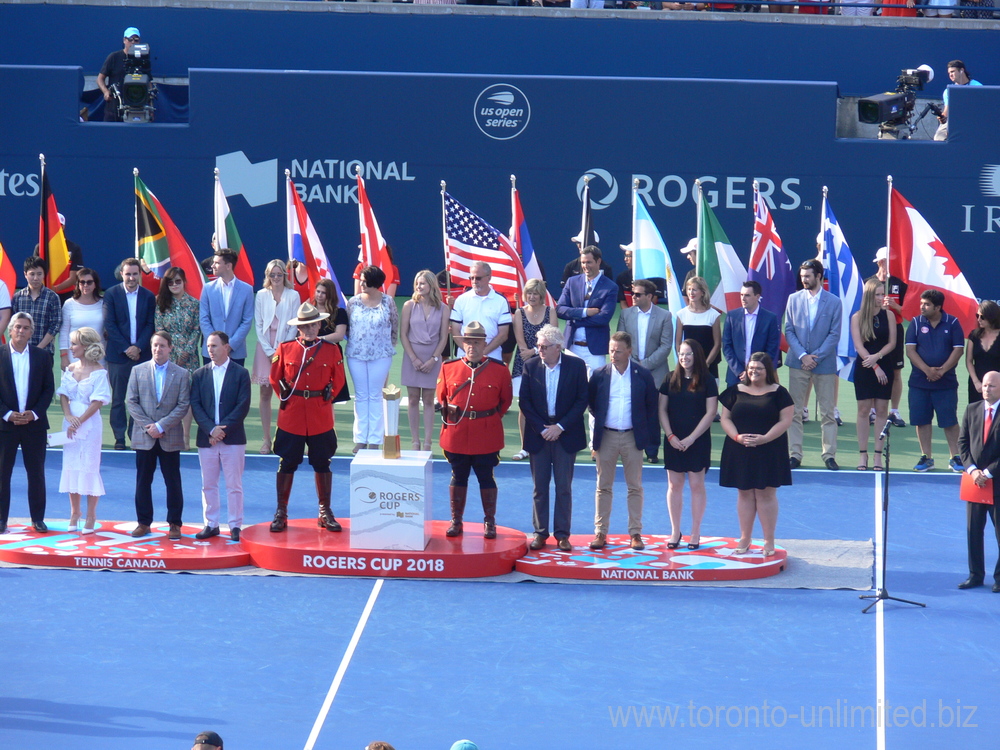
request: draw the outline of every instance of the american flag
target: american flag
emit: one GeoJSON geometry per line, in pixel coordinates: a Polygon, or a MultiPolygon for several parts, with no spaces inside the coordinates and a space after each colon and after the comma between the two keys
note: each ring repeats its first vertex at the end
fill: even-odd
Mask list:
{"type": "Polygon", "coordinates": [[[783,250],[782,242],[767,206],[766,200],[755,190],[755,214],[754,231],[748,268],[748,278],[758,282],[762,289],[761,306],[777,315],[780,324],[784,314],[788,298],[795,290],[795,275],[787,255],[783,250]]]}
{"type": "Polygon", "coordinates": [[[492,271],[491,286],[499,293],[509,297],[520,294],[526,280],[524,268],[508,238],[446,193],[444,193],[444,221],[446,241],[446,260],[453,282],[466,286],[472,286],[469,278],[471,265],[478,261],[487,263],[492,271]]]}

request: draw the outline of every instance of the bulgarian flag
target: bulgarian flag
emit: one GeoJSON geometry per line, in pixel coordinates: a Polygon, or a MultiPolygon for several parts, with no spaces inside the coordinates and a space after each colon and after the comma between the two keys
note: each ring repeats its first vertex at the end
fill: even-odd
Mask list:
{"type": "Polygon", "coordinates": [[[698,251],[696,271],[707,283],[710,292],[711,304],[722,311],[728,311],[741,307],[740,293],[743,282],[747,279],[747,271],[737,256],[733,247],[704,196],[699,183],[698,251]]]}
{"type": "Polygon", "coordinates": [[[237,278],[249,284],[254,287],[254,276],[247,252],[235,225],[220,179],[218,169],[215,169],[214,218],[216,245],[218,249],[230,249],[237,254],[237,262],[234,270],[237,278]]]}
{"type": "Polygon", "coordinates": [[[70,272],[70,262],[68,248],[62,226],[59,217],[55,199],[50,187],[45,166],[44,156],[41,156],[41,201],[39,231],[38,256],[48,262],[48,274],[45,286],[55,287],[68,281],[70,272]]]}
{"type": "Polygon", "coordinates": [[[205,282],[204,273],[188,244],[158,199],[145,185],[138,176],[138,169],[134,169],[135,197],[136,257],[145,264],[147,272],[143,274],[142,285],[155,293],[159,290],[160,280],[170,267],[179,267],[185,272],[187,293],[199,299],[205,282]]]}

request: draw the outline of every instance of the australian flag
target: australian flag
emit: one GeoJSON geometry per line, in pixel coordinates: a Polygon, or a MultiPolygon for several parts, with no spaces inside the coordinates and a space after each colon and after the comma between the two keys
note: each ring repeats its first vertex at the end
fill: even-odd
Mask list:
{"type": "Polygon", "coordinates": [[[780,322],[783,318],[788,298],[795,290],[795,275],[787,255],[783,250],[781,238],[778,234],[764,198],[755,189],[755,213],[754,232],[748,268],[748,278],[758,282],[762,289],[761,306],[775,314],[780,322]]]}

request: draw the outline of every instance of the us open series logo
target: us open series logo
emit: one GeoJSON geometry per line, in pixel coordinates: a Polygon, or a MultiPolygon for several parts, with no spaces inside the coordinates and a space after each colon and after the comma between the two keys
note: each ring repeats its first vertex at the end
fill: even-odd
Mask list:
{"type": "Polygon", "coordinates": [[[524,93],[516,87],[509,84],[502,83],[490,86],[480,93],[474,106],[474,118],[478,127],[484,135],[496,140],[507,140],[517,137],[525,130],[530,119],[530,105],[524,93]]]}

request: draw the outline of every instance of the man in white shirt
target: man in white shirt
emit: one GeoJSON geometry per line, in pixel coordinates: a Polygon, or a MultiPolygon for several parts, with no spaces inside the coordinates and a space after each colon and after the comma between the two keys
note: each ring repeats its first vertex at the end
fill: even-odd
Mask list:
{"type": "Polygon", "coordinates": [[[202,494],[205,525],[195,538],[204,539],[219,535],[220,498],[219,483],[220,474],[224,476],[227,494],[228,524],[233,541],[239,541],[243,518],[243,499],[242,477],[245,466],[246,439],[244,421],[250,409],[251,393],[250,377],[246,369],[230,358],[231,349],[228,335],[222,331],[214,331],[208,336],[207,347],[211,362],[193,373],[190,400],[191,409],[199,430],[196,439],[202,475],[202,494]]]}
{"type": "Polygon", "coordinates": [[[490,283],[492,273],[489,265],[483,262],[474,262],[470,269],[470,279],[473,288],[457,297],[450,316],[451,331],[457,346],[461,347],[461,330],[472,321],[478,321],[486,331],[487,339],[485,355],[502,363],[501,346],[510,334],[512,321],[509,304],[504,297],[491,288],[490,283]]]}

